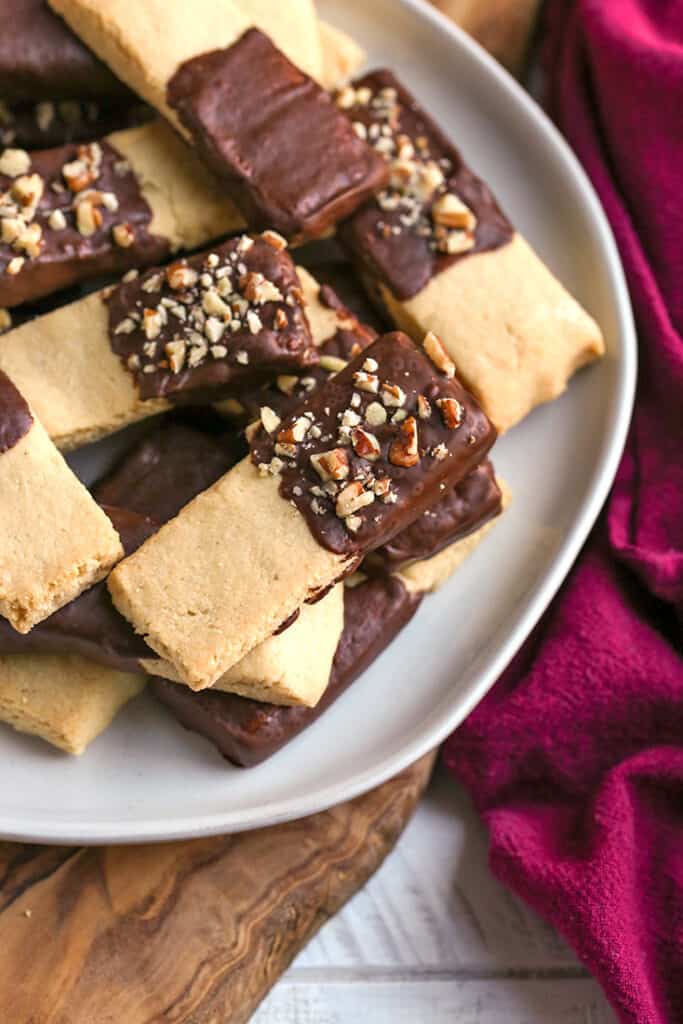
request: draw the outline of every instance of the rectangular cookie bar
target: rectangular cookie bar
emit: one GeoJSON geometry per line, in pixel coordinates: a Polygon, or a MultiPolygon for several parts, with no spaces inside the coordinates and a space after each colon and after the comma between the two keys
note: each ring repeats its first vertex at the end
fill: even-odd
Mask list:
{"type": "Polygon", "coordinates": [[[102,511],[70,470],[17,390],[7,376],[0,373],[0,534],[2,540],[0,555],[0,613],[22,634],[102,578],[123,553],[119,537],[102,511]]]}
{"type": "Polygon", "coordinates": [[[604,344],[599,327],[559,283],[506,218],[486,185],[468,169],[457,149],[390,71],[375,71],[337,92],[337,102],[356,128],[385,158],[391,169],[390,183],[341,227],[340,238],[362,271],[368,287],[400,328],[420,339],[428,330],[437,335],[456,364],[460,376],[500,432],[510,428],[537,405],[561,394],[574,370],[603,354],[604,344]]]}
{"type": "Polygon", "coordinates": [[[438,366],[406,336],[396,333],[381,337],[317,391],[289,419],[269,421],[254,439],[252,455],[192,502],[113,572],[107,584],[117,607],[192,689],[210,686],[308,600],[314,599],[353,569],[367,552],[391,539],[481,461],[496,437],[484,414],[453,377],[453,366],[442,351],[431,350],[438,366]]]}
{"type": "Polygon", "coordinates": [[[170,401],[201,401],[225,395],[267,375],[300,370],[318,361],[303,308],[303,297],[295,269],[280,237],[269,231],[262,236],[234,238],[210,251],[144,274],[103,293],[96,293],[5,334],[0,351],[0,368],[8,373],[26,396],[57,446],[66,450],[95,440],[136,421],[169,408],[170,401]]]}
{"type": "MultiPolygon", "coordinates": [[[[130,554],[188,501],[220,477],[237,461],[228,438],[215,437],[177,423],[162,423],[125,458],[121,465],[94,489],[94,496],[117,531],[126,555],[130,554]]],[[[51,615],[24,635],[18,633],[4,620],[0,620],[0,654],[75,654],[103,665],[128,672],[140,673],[140,659],[153,657],[153,653],[113,606],[105,582],[100,582],[51,615]]]]}
{"type": "Polygon", "coordinates": [[[87,144],[75,144],[33,152],[13,148],[5,149],[0,156],[0,305],[8,307],[36,299],[92,277],[118,273],[160,262],[181,248],[196,248],[217,237],[240,229],[245,224],[215,178],[203,166],[192,151],[164,123],[157,121],[87,144]]]}
{"type": "MultiPolygon", "coordinates": [[[[330,593],[312,605],[302,605],[293,622],[266,639],[246,655],[213,685],[212,690],[228,693],[234,693],[253,700],[287,706],[315,707],[326,692],[335,653],[342,633],[344,618],[344,586],[340,583],[333,587],[330,593]]],[[[159,659],[142,659],[141,666],[147,673],[182,683],[170,665],[159,659]]]]}
{"type": "MultiPolygon", "coordinates": [[[[292,706],[288,707],[246,699],[235,694],[220,693],[214,688],[194,693],[187,688],[159,677],[151,678],[151,691],[182,725],[208,739],[228,761],[242,767],[251,767],[267,759],[320,717],[366,669],[391,642],[416,611],[424,594],[438,589],[484,538],[494,524],[491,520],[475,532],[444,549],[432,558],[411,564],[405,572],[390,574],[381,569],[373,569],[369,575],[358,573],[344,583],[344,626],[335,655],[328,685],[316,707],[292,706]]],[[[509,492],[503,483],[503,505],[509,504],[509,492]]]]}
{"type": "MultiPolygon", "coordinates": [[[[300,49],[304,36],[297,18],[283,5],[244,3],[244,10],[227,0],[218,5],[209,0],[187,7],[149,0],[132,20],[126,0],[53,0],[52,5],[123,80],[172,122],[195,145],[205,163],[223,179],[250,227],[272,227],[293,239],[321,236],[368,197],[386,178],[386,167],[371,147],[361,141],[325,91],[306,72],[300,49]]],[[[316,21],[314,32],[320,73],[320,44],[316,21]]]]}
{"type": "Polygon", "coordinates": [[[26,655],[0,656],[0,720],[20,732],[35,735],[65,752],[76,755],[82,754],[91,742],[107,728],[120,709],[143,689],[146,681],[144,677],[106,668],[76,656],[26,655]]]}
{"type": "MultiPolygon", "coordinates": [[[[228,692],[273,705],[316,707],[330,686],[336,687],[339,670],[348,683],[367,666],[356,649],[352,659],[348,649],[349,635],[358,643],[358,634],[350,626],[341,651],[336,656],[344,629],[363,593],[366,607],[374,588],[359,586],[359,594],[353,597],[348,587],[338,583],[325,598],[313,605],[302,605],[298,619],[283,632],[269,638],[248,654],[210,689],[228,692]],[[331,676],[333,659],[337,670],[331,676]],[[346,617],[344,611],[350,604],[351,610],[346,617]]],[[[509,491],[496,480],[488,458],[430,510],[364,561],[358,576],[362,579],[365,571],[376,577],[398,572],[417,606],[421,593],[433,592],[441,586],[485,537],[494,520],[509,503],[509,491]]],[[[163,663],[141,662],[151,675],[178,681],[163,663]]],[[[390,629],[382,633],[382,649],[394,638],[390,629]]],[[[381,622],[380,609],[374,608],[375,623],[381,622]]],[[[379,594],[384,597],[388,591],[380,588],[379,594]]],[[[372,660],[381,652],[374,649],[372,660]]],[[[388,594],[396,594],[389,586],[388,594]]]]}
{"type": "Polygon", "coordinates": [[[195,694],[186,687],[158,677],[151,679],[151,689],[154,695],[182,725],[208,739],[228,761],[242,767],[250,767],[264,761],[320,717],[394,638],[415,613],[420,603],[420,595],[409,591],[398,576],[379,574],[352,588],[344,587],[344,626],[325,693],[315,707],[285,706],[251,700],[237,695],[218,692],[214,687],[195,694]]]}

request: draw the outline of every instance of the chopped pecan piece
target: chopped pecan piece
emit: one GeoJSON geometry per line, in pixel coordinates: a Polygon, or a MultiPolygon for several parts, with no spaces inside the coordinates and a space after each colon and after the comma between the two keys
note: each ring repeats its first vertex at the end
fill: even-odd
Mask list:
{"type": "Polygon", "coordinates": [[[358,456],[371,461],[376,461],[379,457],[381,453],[380,445],[375,435],[358,427],[352,431],[351,438],[353,449],[358,456]]]}
{"type": "Polygon", "coordinates": [[[430,331],[425,336],[423,343],[423,348],[433,363],[449,380],[455,376],[455,365],[446,350],[440,338],[434,332],[430,331]]]}
{"type": "Polygon", "coordinates": [[[370,491],[365,491],[362,484],[358,481],[353,481],[345,486],[337,497],[335,508],[336,513],[339,518],[345,518],[359,511],[364,507],[374,502],[375,498],[374,492],[370,491]]]}
{"type": "Polygon", "coordinates": [[[450,429],[456,429],[462,421],[463,417],[463,409],[461,404],[457,399],[450,397],[438,399],[436,404],[440,410],[444,424],[450,429]]]}
{"type": "Polygon", "coordinates": [[[389,461],[394,465],[404,468],[410,468],[418,464],[419,460],[418,435],[417,423],[414,417],[410,416],[402,422],[399,435],[392,443],[389,450],[389,461]]]}
{"type": "Polygon", "coordinates": [[[330,451],[317,453],[311,456],[311,463],[316,471],[323,481],[345,479],[349,473],[349,464],[347,452],[342,448],[336,448],[330,451]]]}

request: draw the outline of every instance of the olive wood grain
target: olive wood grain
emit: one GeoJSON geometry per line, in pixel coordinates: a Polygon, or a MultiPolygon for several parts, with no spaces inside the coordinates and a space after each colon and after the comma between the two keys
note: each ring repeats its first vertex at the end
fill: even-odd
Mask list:
{"type": "Polygon", "coordinates": [[[368,794],[302,820],[241,834],[156,845],[98,848],[46,847],[0,843],[0,1021],[17,1024],[156,1024],[176,1022],[242,1024],[306,942],[374,873],[401,834],[430,776],[435,754],[429,754],[398,776],[368,794]]]}

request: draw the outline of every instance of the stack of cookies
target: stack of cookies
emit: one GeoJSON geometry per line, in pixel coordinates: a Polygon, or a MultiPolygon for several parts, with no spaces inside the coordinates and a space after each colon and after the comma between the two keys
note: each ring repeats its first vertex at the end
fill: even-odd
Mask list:
{"type": "Polygon", "coordinates": [[[0,721],[79,754],[147,683],[164,709],[238,765],[251,766],[272,755],[342,695],[495,524],[509,497],[489,458],[495,439],[539,404],[560,395],[575,370],[603,354],[601,331],[519,235],[489,190],[403,82],[386,69],[355,77],[365,57],[356,42],[318,20],[312,0],[198,0],[192,5],[146,0],[132,11],[128,0],[35,0],[6,7],[13,26],[12,56],[0,46],[0,192],[0,522],[5,540],[0,557],[0,721]],[[61,456],[136,424],[117,465],[88,492],[61,456]]]}

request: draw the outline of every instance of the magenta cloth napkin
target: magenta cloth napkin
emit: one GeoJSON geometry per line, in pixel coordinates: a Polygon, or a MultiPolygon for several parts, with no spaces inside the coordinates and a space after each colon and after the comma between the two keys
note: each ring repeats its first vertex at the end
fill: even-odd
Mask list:
{"type": "Polygon", "coordinates": [[[640,366],[637,404],[627,446],[609,502],[568,581],[532,637],[491,692],[446,744],[445,762],[468,787],[489,828],[491,865],[495,874],[562,932],[603,987],[622,1020],[631,1024],[680,1024],[683,1020],[683,560],[683,0],[549,0],[545,23],[550,112],[576,151],[600,195],[620,247],[637,319],[640,366]]]}

